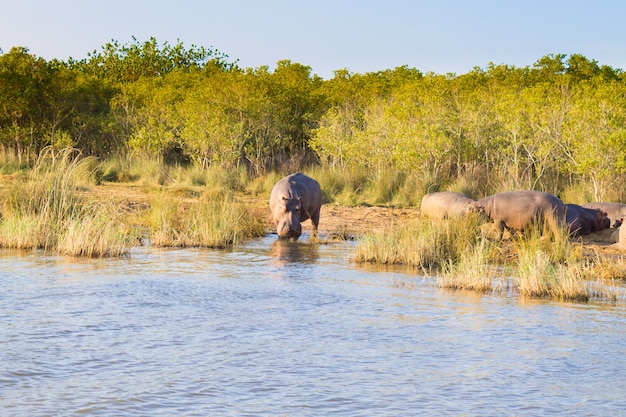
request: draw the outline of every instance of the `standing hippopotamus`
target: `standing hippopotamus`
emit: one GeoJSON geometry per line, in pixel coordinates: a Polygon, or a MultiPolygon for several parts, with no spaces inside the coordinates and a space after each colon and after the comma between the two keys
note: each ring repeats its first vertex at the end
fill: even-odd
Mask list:
{"type": "Polygon", "coordinates": [[[484,208],[485,212],[494,222],[498,228],[499,235],[499,239],[502,239],[504,228],[512,229],[522,231],[534,223],[540,223],[546,221],[552,216],[556,220],[556,224],[559,225],[564,221],[565,215],[565,204],[557,197],[549,193],[537,191],[528,190],[526,191],[515,191],[498,193],[484,198],[477,201],[476,204],[484,208]]]}
{"type": "Polygon", "coordinates": [[[597,208],[589,208],[574,204],[565,204],[566,210],[566,219],[571,235],[576,236],[587,235],[593,232],[600,231],[611,227],[610,221],[605,212],[597,208]]]}
{"type": "Polygon", "coordinates": [[[274,186],[271,193],[269,203],[273,218],[276,224],[278,237],[283,237],[297,239],[301,234],[301,222],[311,218],[313,229],[313,235],[317,235],[322,201],[322,196],[319,182],[299,172],[285,177],[278,181],[274,186]]]}
{"type": "Polygon", "coordinates": [[[421,201],[420,209],[421,213],[429,217],[440,219],[451,217],[458,217],[481,208],[475,205],[476,201],[461,193],[443,191],[445,192],[435,192],[424,195],[421,201]]]}
{"type": "Polygon", "coordinates": [[[618,227],[626,216],[626,204],[617,203],[611,202],[593,202],[584,204],[581,206],[587,208],[600,209],[606,213],[610,223],[613,223],[613,227],[618,227]]]}

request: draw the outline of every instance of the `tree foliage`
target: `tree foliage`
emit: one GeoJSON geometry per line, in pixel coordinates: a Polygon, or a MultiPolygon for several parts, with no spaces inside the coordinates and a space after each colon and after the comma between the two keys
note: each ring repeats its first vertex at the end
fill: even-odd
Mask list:
{"type": "Polygon", "coordinates": [[[510,187],[552,189],[560,178],[580,178],[592,181],[597,198],[626,174],[626,79],[622,70],[604,66],[579,54],[550,54],[523,68],[493,63],[461,75],[425,73],[406,67],[362,74],[337,69],[332,79],[322,80],[308,66],[286,60],[279,61],[272,72],[268,67],[241,68],[220,52],[206,47],[160,44],[153,38],[141,43],[134,38],[127,44],[111,41],[81,61],[47,61],[32,55],[22,46],[0,55],[0,143],[5,153],[11,153],[28,162],[46,146],[75,146],[87,155],[134,154],[199,165],[233,167],[244,165],[254,173],[287,165],[294,168],[311,161],[330,166],[366,168],[377,178],[392,170],[423,174],[458,175],[466,166],[479,165],[507,180],[510,187]]]}

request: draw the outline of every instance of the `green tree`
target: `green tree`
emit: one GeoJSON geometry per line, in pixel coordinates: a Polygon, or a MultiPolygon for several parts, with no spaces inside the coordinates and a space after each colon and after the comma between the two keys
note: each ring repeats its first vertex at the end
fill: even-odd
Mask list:
{"type": "Polygon", "coordinates": [[[232,63],[228,63],[228,56],[211,48],[199,47],[193,45],[188,49],[180,42],[173,46],[166,42],[160,46],[155,37],[151,37],[148,41],[140,42],[134,36],[131,43],[120,44],[117,40],[113,40],[101,47],[99,52],[95,50],[88,55],[88,59],[80,61],[72,62],[72,65],[80,68],[84,71],[95,75],[100,78],[123,83],[136,81],[143,77],[161,77],[175,70],[195,71],[200,70],[207,66],[217,66],[223,68],[233,67],[232,63]]]}
{"type": "Polygon", "coordinates": [[[593,196],[596,201],[600,201],[609,196],[611,189],[616,187],[622,191],[623,175],[626,171],[626,86],[621,82],[614,81],[607,83],[599,81],[597,77],[595,81],[580,86],[572,107],[569,119],[564,127],[564,135],[567,140],[565,147],[568,158],[567,170],[584,178],[590,179],[594,187],[593,196]]]}
{"type": "Polygon", "coordinates": [[[43,116],[43,105],[46,94],[45,90],[50,78],[50,72],[47,62],[28,53],[28,49],[23,47],[14,47],[9,52],[0,56],[0,140],[5,150],[14,153],[20,161],[30,158],[29,150],[38,139],[43,116]]]}

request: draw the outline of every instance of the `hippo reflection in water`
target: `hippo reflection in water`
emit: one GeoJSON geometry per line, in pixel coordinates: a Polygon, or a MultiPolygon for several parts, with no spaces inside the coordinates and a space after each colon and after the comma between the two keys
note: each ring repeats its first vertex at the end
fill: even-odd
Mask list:
{"type": "Polygon", "coordinates": [[[314,263],[319,259],[318,244],[288,239],[277,239],[272,244],[270,250],[270,254],[273,259],[272,263],[276,266],[284,266],[289,263],[306,264],[314,263]]]}

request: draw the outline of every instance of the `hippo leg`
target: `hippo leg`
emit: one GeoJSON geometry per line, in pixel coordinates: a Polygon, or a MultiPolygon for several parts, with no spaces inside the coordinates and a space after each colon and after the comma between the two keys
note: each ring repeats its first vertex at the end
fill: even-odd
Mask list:
{"type": "Polygon", "coordinates": [[[502,241],[504,232],[505,227],[505,223],[504,221],[500,221],[496,223],[498,234],[498,240],[502,241]]]}
{"type": "Polygon", "coordinates": [[[320,216],[320,209],[317,209],[316,212],[312,213],[311,218],[312,225],[313,229],[312,232],[312,236],[317,237],[318,235],[318,228],[320,216]]]}

